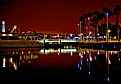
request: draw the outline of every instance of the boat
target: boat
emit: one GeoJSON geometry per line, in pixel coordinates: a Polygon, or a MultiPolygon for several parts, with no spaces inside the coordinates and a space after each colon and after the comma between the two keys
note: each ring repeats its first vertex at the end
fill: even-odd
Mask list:
{"type": "Polygon", "coordinates": [[[33,48],[38,47],[42,47],[42,44],[35,40],[27,40],[23,38],[20,38],[20,36],[18,37],[11,34],[4,34],[0,36],[0,48],[7,48],[11,47],[16,48],[17,47],[22,48],[26,48],[24,47],[28,48],[32,48],[35,47],[33,48]]]}

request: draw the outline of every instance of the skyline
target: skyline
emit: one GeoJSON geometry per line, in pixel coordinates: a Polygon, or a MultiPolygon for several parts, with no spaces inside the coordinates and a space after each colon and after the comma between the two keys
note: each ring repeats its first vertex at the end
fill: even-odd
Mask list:
{"type": "MultiPolygon", "coordinates": [[[[16,25],[17,23],[17,27],[19,27],[21,31],[22,32],[26,31],[30,29],[34,29],[38,32],[49,33],[49,32],[54,33],[79,33],[78,24],[79,17],[83,14],[93,11],[97,10],[101,11],[103,7],[108,6],[106,7],[112,8],[115,6],[116,2],[116,0],[97,0],[99,1],[93,0],[56,0],[25,0],[10,0],[12,1],[6,0],[1,0],[0,3],[0,20],[2,24],[3,19],[6,23],[6,29],[9,29],[13,27],[15,23],[16,25]]],[[[121,1],[117,0],[117,3],[120,4],[121,4],[121,1]]]]}

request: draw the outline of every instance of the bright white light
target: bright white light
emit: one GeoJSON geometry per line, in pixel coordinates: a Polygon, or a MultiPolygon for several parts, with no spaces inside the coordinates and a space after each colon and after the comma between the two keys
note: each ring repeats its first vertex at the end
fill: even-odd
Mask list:
{"type": "Polygon", "coordinates": [[[111,30],[108,30],[108,32],[111,32],[111,30]]]}
{"type": "Polygon", "coordinates": [[[108,82],[110,79],[109,75],[107,78],[108,82]]]}
{"type": "Polygon", "coordinates": [[[114,54],[117,54],[119,52],[115,51],[114,50],[114,54]]]}
{"type": "Polygon", "coordinates": [[[97,35],[99,36],[101,34],[98,33],[97,35]]]}
{"type": "Polygon", "coordinates": [[[84,53],[85,54],[86,54],[85,50],[84,53]]]}
{"type": "Polygon", "coordinates": [[[90,17],[88,17],[88,20],[90,20],[90,17]]]}
{"type": "Polygon", "coordinates": [[[83,34],[84,33],[81,33],[81,37],[83,34]]]}
{"type": "Polygon", "coordinates": [[[74,34],[70,34],[71,38],[73,35],[74,34]]]}
{"type": "Polygon", "coordinates": [[[116,39],[116,36],[114,36],[114,39],[116,39]]]}
{"type": "Polygon", "coordinates": [[[82,55],[79,51],[79,56],[81,56],[82,55]]]}
{"type": "Polygon", "coordinates": [[[5,67],[5,64],[6,60],[4,56],[3,61],[3,67],[5,67]]]}
{"type": "Polygon", "coordinates": [[[111,61],[109,59],[108,63],[111,64],[111,61]]]}
{"type": "Polygon", "coordinates": [[[90,61],[92,61],[92,57],[90,55],[90,61]]]}
{"type": "Polygon", "coordinates": [[[98,56],[100,53],[98,49],[98,51],[98,56]]]}
{"type": "Polygon", "coordinates": [[[2,21],[2,24],[5,24],[5,21],[2,21]]]}
{"type": "Polygon", "coordinates": [[[14,29],[18,28],[17,27],[17,25],[14,25],[14,29]]]}
{"type": "Polygon", "coordinates": [[[2,21],[2,32],[5,32],[5,21],[2,21]]]}
{"type": "Polygon", "coordinates": [[[59,53],[58,54],[59,56],[59,53]]]}
{"type": "Polygon", "coordinates": [[[108,16],[108,13],[105,14],[108,16]]]}
{"type": "Polygon", "coordinates": [[[30,54],[30,51],[28,51],[28,54],[30,54]]]}
{"type": "Polygon", "coordinates": [[[23,50],[22,53],[23,55],[23,50]]]}
{"type": "Polygon", "coordinates": [[[71,50],[71,52],[71,57],[73,54],[71,50]]]}
{"type": "Polygon", "coordinates": [[[14,64],[14,69],[17,70],[17,66],[14,62],[13,66],[14,64]]]}
{"type": "Polygon", "coordinates": [[[87,50],[87,53],[89,53],[89,50],[87,50]]]}
{"type": "Polygon", "coordinates": [[[90,70],[89,73],[90,75],[90,70]]]}
{"type": "Polygon", "coordinates": [[[85,28],[88,29],[88,27],[85,28]]]}
{"type": "Polygon", "coordinates": [[[79,52],[79,56],[82,58],[83,58],[83,54],[79,52]]]}
{"type": "Polygon", "coordinates": [[[90,34],[92,34],[91,30],[89,33],[90,34]]]}
{"type": "Polygon", "coordinates": [[[111,54],[112,56],[112,51],[110,52],[111,54]]]}
{"type": "Polygon", "coordinates": [[[13,63],[13,59],[11,58],[10,57],[10,62],[13,63]]]}
{"type": "MultiPolygon", "coordinates": [[[[60,49],[56,50],[52,49],[47,50],[45,49],[46,50],[42,49],[41,48],[40,53],[45,53],[43,52],[47,53],[58,52],[59,55],[60,53],[60,49]]],[[[76,51],[76,49],[61,49],[61,53],[71,53],[72,56],[74,51],[75,53],[76,51]]]]}
{"type": "MultiPolygon", "coordinates": [[[[54,42],[58,42],[59,44],[60,40],[52,39],[54,40],[47,40],[46,38],[45,42],[51,42],[49,43],[54,42]]],[[[61,42],[78,42],[75,40],[67,40],[61,39],[61,42]]],[[[40,43],[43,43],[45,41],[43,40],[36,40],[40,43]]]]}

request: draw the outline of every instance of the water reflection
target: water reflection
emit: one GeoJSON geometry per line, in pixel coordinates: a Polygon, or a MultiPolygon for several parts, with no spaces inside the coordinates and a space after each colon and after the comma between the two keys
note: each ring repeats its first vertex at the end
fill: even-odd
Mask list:
{"type": "Polygon", "coordinates": [[[117,77],[118,76],[114,77],[114,74],[117,74],[117,70],[120,70],[120,51],[109,51],[101,50],[85,49],[80,49],[79,55],[80,57],[80,61],[79,61],[77,66],[79,70],[83,71],[84,70],[87,70],[88,76],[92,79],[90,80],[95,80],[95,78],[97,75],[101,75],[99,76],[103,75],[104,81],[108,81],[108,82],[112,81],[117,80],[119,81],[117,77]],[[86,69],[85,68],[85,63],[86,65],[86,69]],[[99,71],[96,71],[97,70],[99,71]],[[112,80],[111,79],[112,77],[112,80]]]}
{"type": "MultiPolygon", "coordinates": [[[[6,68],[6,67],[17,71],[22,70],[26,70],[24,69],[30,67],[32,70],[36,68],[38,70],[39,70],[36,74],[40,73],[40,71],[44,69],[45,72],[51,71],[50,69],[56,70],[57,74],[55,78],[57,78],[57,76],[61,75],[61,78],[59,79],[70,80],[88,80],[97,81],[97,80],[101,81],[110,82],[115,81],[119,81],[121,76],[120,77],[121,71],[120,65],[121,66],[120,58],[121,60],[120,51],[107,51],[103,50],[85,49],[80,48],[78,49],[51,49],[53,48],[47,49],[38,49],[33,48],[35,49],[5,49],[0,51],[0,68],[6,68]],[[61,70],[61,74],[60,72],[57,72],[61,70]],[[70,72],[71,70],[71,74],[70,72]]],[[[27,69],[28,71],[31,69],[27,69]]],[[[53,72],[49,72],[49,74],[51,73],[53,72]]],[[[46,74],[48,77],[48,73],[46,74]]],[[[42,72],[41,74],[38,75],[42,75],[42,72]]],[[[50,77],[49,75],[48,80],[50,77]]]]}
{"type": "Polygon", "coordinates": [[[71,56],[73,52],[77,52],[77,49],[66,49],[68,48],[64,49],[61,48],[57,49],[51,48],[47,49],[43,48],[45,49],[41,49],[40,52],[42,54],[57,53],[71,53],[71,56]]]}
{"type": "Polygon", "coordinates": [[[26,62],[27,63],[32,63],[32,61],[37,59],[39,57],[35,54],[41,49],[36,48],[38,49],[34,48],[36,49],[27,48],[23,49],[19,48],[14,49],[12,48],[8,48],[10,49],[6,49],[0,50],[1,53],[0,54],[1,55],[0,58],[0,62],[2,62],[2,64],[0,66],[3,67],[13,68],[14,70],[18,70],[18,67],[19,69],[21,62],[22,64],[26,62]]]}
{"type": "MultiPolygon", "coordinates": [[[[3,67],[7,67],[14,68],[14,70],[17,70],[20,64],[19,61],[19,59],[15,57],[16,58],[9,56],[10,57],[5,57],[4,55],[3,60],[3,67]]],[[[17,55],[16,54],[16,56],[17,56],[17,55]]]]}

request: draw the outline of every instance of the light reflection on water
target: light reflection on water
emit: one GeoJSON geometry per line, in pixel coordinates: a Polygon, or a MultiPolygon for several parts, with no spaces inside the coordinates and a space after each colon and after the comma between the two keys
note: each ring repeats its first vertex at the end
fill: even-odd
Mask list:
{"type": "Polygon", "coordinates": [[[23,49],[19,48],[21,49],[5,49],[0,51],[0,56],[1,54],[0,61],[0,68],[10,68],[16,71],[23,70],[25,70],[26,67],[32,67],[30,68],[34,70],[34,68],[39,69],[37,70],[44,69],[42,70],[51,69],[55,69],[56,71],[56,72],[60,69],[61,71],[61,67],[64,71],[63,76],[65,76],[64,78],[69,80],[68,78],[79,79],[79,81],[82,77],[84,80],[101,80],[109,82],[113,80],[114,81],[119,81],[117,77],[121,75],[118,75],[121,70],[120,65],[121,67],[120,56],[121,58],[120,53],[119,51],[107,51],[103,50],[85,49],[80,48],[74,49],[51,49],[53,48],[47,49],[32,49],[26,49],[28,48],[23,49]],[[73,74],[72,74],[69,76],[68,77],[69,73],[67,75],[68,70],[66,69],[69,69],[73,70],[73,74]],[[66,74],[65,71],[65,69],[66,70],[66,74]],[[76,73],[76,78],[75,76],[76,73]],[[82,75],[83,77],[80,76],[82,75]],[[23,69],[23,65],[24,67],[23,69]]]}

